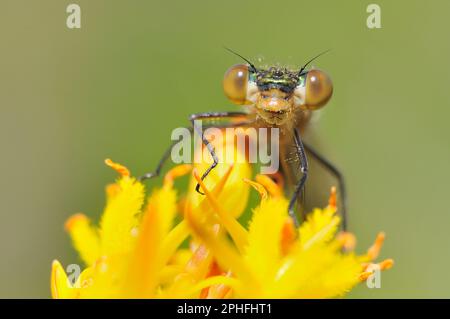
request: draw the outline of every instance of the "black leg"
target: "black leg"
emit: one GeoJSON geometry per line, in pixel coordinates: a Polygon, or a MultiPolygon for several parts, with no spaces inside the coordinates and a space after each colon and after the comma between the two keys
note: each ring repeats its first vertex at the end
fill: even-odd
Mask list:
{"type": "MultiPolygon", "coordinates": [[[[221,119],[242,118],[244,119],[248,117],[248,113],[238,112],[209,112],[205,113],[192,114],[190,117],[190,120],[194,129],[201,137],[203,143],[207,148],[213,159],[213,162],[203,174],[201,177],[201,180],[204,180],[208,175],[217,165],[219,160],[215,152],[214,148],[205,137],[202,129],[195,125],[195,120],[208,120],[221,119]]],[[[201,194],[204,195],[200,190],[200,185],[198,182],[196,186],[196,191],[201,194]]],[[[236,124],[228,125],[228,127],[232,126],[236,126],[236,124]]]]}
{"type": "MultiPolygon", "coordinates": [[[[172,148],[180,141],[176,140],[178,141],[173,141],[168,148],[164,153],[159,162],[156,168],[153,172],[150,172],[146,173],[138,178],[138,180],[142,181],[156,177],[158,177],[163,167],[169,158],[171,154],[172,148]]],[[[191,127],[187,129],[189,130],[192,135],[193,132],[193,128],[191,127]]]]}
{"type": "Polygon", "coordinates": [[[295,212],[294,208],[298,198],[302,192],[306,182],[308,174],[308,163],[303,145],[300,134],[297,129],[294,129],[294,140],[298,157],[300,162],[300,170],[302,174],[301,178],[298,182],[293,194],[290,200],[288,208],[288,212],[291,217],[294,221],[295,225],[298,226],[299,224],[298,218],[295,212]]]}
{"type": "Polygon", "coordinates": [[[347,229],[347,211],[346,190],[345,185],[344,178],[340,171],[336,168],[334,164],[333,164],[323,156],[320,154],[310,146],[304,143],[305,150],[320,163],[324,167],[337,179],[338,183],[340,197],[342,209],[342,214],[341,212],[342,220],[342,227],[345,232],[347,229]]]}
{"type": "MultiPolygon", "coordinates": [[[[138,180],[142,181],[156,177],[158,177],[167,161],[170,157],[172,149],[179,141],[173,141],[164,153],[159,162],[155,170],[151,172],[146,173],[138,178],[138,180]]],[[[208,119],[221,118],[223,119],[227,117],[222,115],[227,113],[224,112],[220,113],[209,113],[195,114],[190,117],[190,121],[193,117],[197,116],[205,118],[209,117],[202,117],[208,114],[212,114],[212,116],[208,119]]],[[[229,124],[223,124],[215,125],[214,127],[222,128],[238,126],[242,125],[244,123],[233,123],[229,124]]],[[[238,117],[236,116],[244,117],[247,115],[246,113],[230,112],[231,115],[228,117],[238,117]]],[[[194,127],[189,127],[188,129],[192,135],[194,131],[194,127]]],[[[209,124],[205,127],[211,127],[209,124]]],[[[193,119],[198,119],[197,117],[193,119]]]]}

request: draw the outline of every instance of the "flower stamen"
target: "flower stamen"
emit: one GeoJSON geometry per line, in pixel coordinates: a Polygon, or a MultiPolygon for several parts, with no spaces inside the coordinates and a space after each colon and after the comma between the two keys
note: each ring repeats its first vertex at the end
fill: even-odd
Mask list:
{"type": "Polygon", "coordinates": [[[283,191],[281,187],[273,180],[270,177],[266,175],[257,174],[255,178],[256,182],[257,182],[263,186],[264,186],[271,196],[276,197],[282,197],[283,195],[283,191]]]}
{"type": "Polygon", "coordinates": [[[176,166],[167,172],[164,178],[164,182],[163,182],[165,187],[173,187],[174,181],[175,179],[183,176],[189,173],[192,169],[192,165],[188,164],[182,164],[184,165],[180,165],[176,166]]]}
{"type": "Polygon", "coordinates": [[[244,178],[243,181],[248,184],[252,186],[259,194],[261,198],[261,200],[265,200],[268,198],[268,194],[266,189],[263,185],[259,183],[246,178],[244,178]]]}
{"type": "Polygon", "coordinates": [[[223,225],[229,232],[231,237],[232,237],[240,251],[243,251],[245,246],[247,245],[247,233],[244,227],[229,213],[223,210],[221,206],[218,202],[216,197],[209,191],[195,168],[193,173],[195,178],[200,185],[207,198],[211,205],[213,209],[217,214],[223,225]]]}
{"type": "Polygon", "coordinates": [[[383,243],[385,239],[385,234],[384,232],[380,232],[377,236],[373,245],[369,248],[367,252],[367,256],[369,260],[375,260],[378,256],[381,250],[383,243]]]}
{"type": "Polygon", "coordinates": [[[124,166],[118,163],[113,162],[112,160],[108,158],[109,159],[105,159],[105,164],[117,171],[122,177],[129,177],[131,176],[130,172],[127,167],[124,166]]]}

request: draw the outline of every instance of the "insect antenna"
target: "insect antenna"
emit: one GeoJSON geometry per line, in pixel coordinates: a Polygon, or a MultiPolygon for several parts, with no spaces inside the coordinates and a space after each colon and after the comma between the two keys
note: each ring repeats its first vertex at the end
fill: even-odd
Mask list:
{"type": "Polygon", "coordinates": [[[253,72],[257,73],[257,70],[253,63],[251,62],[246,58],[234,51],[229,48],[225,47],[224,47],[226,50],[239,57],[245,61],[249,64],[253,72]]]}
{"type": "Polygon", "coordinates": [[[331,51],[331,49],[329,49],[327,50],[322,52],[317,55],[311,59],[303,66],[302,67],[298,73],[298,76],[300,76],[304,74],[302,73],[309,64],[319,57],[331,51]]]}

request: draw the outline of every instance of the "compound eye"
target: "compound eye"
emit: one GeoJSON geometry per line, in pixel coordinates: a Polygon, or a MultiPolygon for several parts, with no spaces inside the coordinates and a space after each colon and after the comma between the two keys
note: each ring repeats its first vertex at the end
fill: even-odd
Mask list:
{"type": "Polygon", "coordinates": [[[242,64],[238,64],[233,66],[227,70],[224,76],[223,83],[223,87],[225,95],[235,104],[241,105],[246,104],[247,100],[247,89],[249,74],[249,69],[247,65],[242,64]]]}
{"type": "Polygon", "coordinates": [[[331,97],[333,90],[333,86],[332,82],[330,78],[326,73],[316,69],[313,69],[308,72],[306,76],[305,91],[305,103],[303,107],[310,110],[314,110],[318,109],[326,104],[331,97]]]}

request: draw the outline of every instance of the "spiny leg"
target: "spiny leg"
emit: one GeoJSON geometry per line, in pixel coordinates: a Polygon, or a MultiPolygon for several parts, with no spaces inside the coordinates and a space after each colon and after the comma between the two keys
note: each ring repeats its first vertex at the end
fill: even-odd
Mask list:
{"type": "MultiPolygon", "coordinates": [[[[201,136],[202,142],[207,148],[209,152],[213,159],[213,162],[203,174],[201,177],[201,180],[204,180],[209,173],[213,169],[217,166],[218,162],[218,158],[215,152],[214,148],[211,144],[206,138],[203,133],[203,130],[197,126],[196,127],[195,123],[193,119],[192,124],[193,126],[195,131],[201,136]]],[[[200,185],[198,182],[195,188],[197,192],[203,195],[204,195],[204,193],[200,191],[200,185]]]]}
{"type": "Polygon", "coordinates": [[[313,148],[307,144],[304,144],[304,147],[309,154],[314,158],[337,179],[338,183],[340,197],[342,210],[341,217],[342,215],[342,227],[345,232],[347,229],[347,205],[346,190],[344,178],[338,168],[332,163],[322,155],[313,148]]]}
{"type": "Polygon", "coordinates": [[[308,163],[303,144],[301,138],[300,134],[297,129],[294,129],[294,140],[298,157],[300,162],[300,171],[302,175],[295,188],[294,193],[290,200],[288,208],[288,212],[291,217],[294,221],[295,225],[298,227],[299,223],[297,215],[294,210],[295,204],[299,196],[302,192],[306,182],[308,174],[308,163]]]}
{"type": "MultiPolygon", "coordinates": [[[[167,161],[170,158],[171,152],[174,146],[178,143],[179,143],[179,139],[171,143],[167,149],[166,149],[157,165],[156,169],[151,172],[146,173],[139,177],[138,180],[142,181],[156,177],[158,177],[167,161]]],[[[248,123],[231,123],[227,124],[222,124],[216,125],[213,127],[221,128],[234,127],[242,125],[248,123]]],[[[190,128],[187,128],[191,134],[195,131],[193,127],[188,127],[190,128]]],[[[207,124],[206,128],[212,127],[214,126],[208,125],[207,124]]],[[[242,116],[247,114],[246,113],[242,113],[241,117],[242,116]]],[[[233,113],[238,113],[236,112],[230,112],[233,113]]]]}
{"type": "MultiPolygon", "coordinates": [[[[207,148],[211,156],[212,156],[213,162],[203,174],[201,177],[201,180],[204,180],[208,175],[217,165],[219,160],[215,152],[214,148],[204,135],[202,128],[196,126],[195,121],[204,119],[209,120],[218,119],[222,119],[247,118],[249,114],[242,112],[208,112],[204,113],[199,113],[190,115],[190,120],[195,131],[201,136],[202,142],[207,148]]],[[[196,191],[201,194],[204,195],[200,190],[200,185],[198,182],[196,186],[196,191]]],[[[237,126],[232,124],[227,127],[237,126]]]]}
{"type": "MultiPolygon", "coordinates": [[[[173,147],[180,141],[178,140],[174,141],[173,141],[163,154],[155,170],[151,172],[146,173],[138,178],[138,180],[142,181],[156,177],[158,177],[162,169],[169,158],[171,154],[173,147]]],[[[192,135],[193,131],[193,127],[189,127],[188,129],[192,135]]]]}

